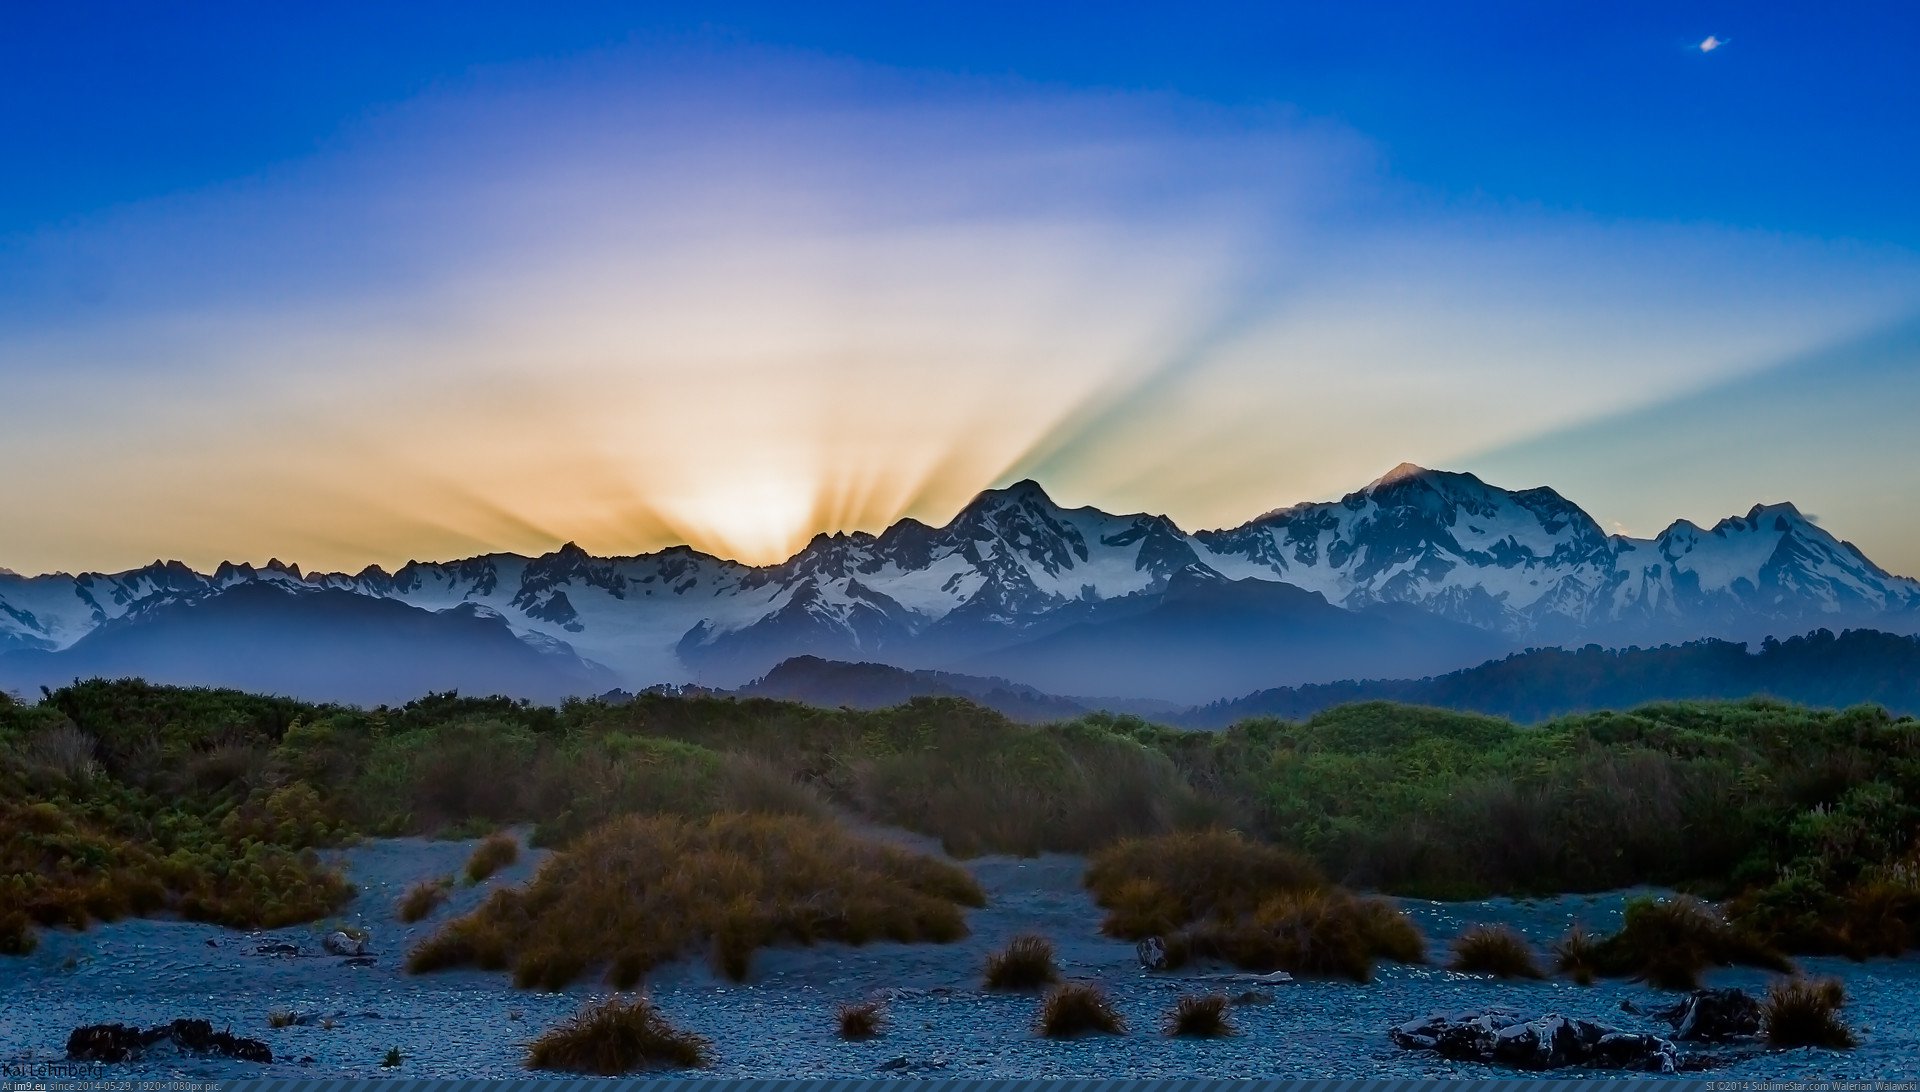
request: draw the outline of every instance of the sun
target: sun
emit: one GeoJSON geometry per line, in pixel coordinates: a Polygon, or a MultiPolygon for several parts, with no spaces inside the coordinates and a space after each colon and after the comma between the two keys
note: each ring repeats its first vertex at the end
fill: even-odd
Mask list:
{"type": "Polygon", "coordinates": [[[796,468],[786,472],[771,468],[752,475],[734,475],[701,484],[699,488],[659,501],[661,513],[688,533],[690,541],[699,543],[708,551],[753,565],[776,564],[789,558],[811,536],[818,482],[813,475],[796,468]]]}

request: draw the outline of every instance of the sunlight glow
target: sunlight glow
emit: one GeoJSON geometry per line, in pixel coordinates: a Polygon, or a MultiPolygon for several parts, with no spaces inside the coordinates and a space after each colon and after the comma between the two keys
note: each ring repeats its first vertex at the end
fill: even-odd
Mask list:
{"type": "Polygon", "coordinates": [[[783,560],[818,531],[880,530],[905,514],[939,525],[981,488],[1032,475],[1068,502],[1168,513],[1189,527],[1215,526],[1358,485],[1401,458],[1431,464],[1720,381],[1881,320],[1920,286],[1911,258],[1727,230],[1452,211],[1393,189],[1355,134],[1272,119],[1221,118],[1175,101],[954,84],[850,102],[842,69],[787,60],[755,71],[783,93],[742,97],[724,77],[703,85],[619,69],[559,81],[533,74],[427,96],[315,159],[229,190],[167,198],[75,227],[25,255],[59,273],[65,255],[115,250],[124,306],[113,323],[50,306],[0,328],[0,353],[60,382],[12,384],[0,458],[51,469],[0,481],[13,569],[123,568],[166,555],[196,564],[273,555],[328,569],[506,549],[537,554],[569,539],[603,555],[681,544],[759,564],[783,560]],[[111,395],[73,406],[77,382],[111,395]]]}

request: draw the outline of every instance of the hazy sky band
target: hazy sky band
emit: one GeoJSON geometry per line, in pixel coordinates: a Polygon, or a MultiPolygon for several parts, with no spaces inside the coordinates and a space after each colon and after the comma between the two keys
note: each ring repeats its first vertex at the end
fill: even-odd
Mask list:
{"type": "MultiPolygon", "coordinates": [[[[760,562],[784,557],[817,530],[877,529],[905,514],[941,523],[978,488],[1036,475],[1061,499],[1212,527],[1357,486],[1402,459],[1478,472],[1501,485],[1554,484],[1612,528],[1648,536],[1678,516],[1706,523],[1761,501],[1793,499],[1895,571],[1920,572],[1912,503],[1920,277],[1908,204],[1888,198],[1887,179],[1913,178],[1913,122],[1872,96],[1903,89],[1885,45],[1863,45],[1843,80],[1812,37],[1775,17],[1699,16],[1730,43],[1706,55],[1665,15],[1621,19],[1562,50],[1561,62],[1615,80],[1614,101],[1558,104],[1596,152],[1554,178],[1490,151],[1480,165],[1446,161],[1381,64],[1407,43],[1345,42],[1352,60],[1267,85],[1238,45],[1205,80],[1145,47],[1155,21],[1118,16],[1098,73],[1032,51],[969,67],[922,42],[926,24],[851,40],[746,8],[718,28],[630,27],[592,8],[512,49],[521,14],[489,8],[452,46],[375,55],[287,115],[311,140],[159,159],[132,142],[117,173],[91,143],[62,157],[47,104],[9,122],[38,175],[0,190],[0,379],[5,385],[0,563],[26,572],[276,556],[333,569],[577,541],[601,554],[679,543],[760,562]],[[1878,143],[1878,154],[1777,169],[1788,152],[1826,149],[1838,124],[1878,143]],[[1831,87],[1804,79],[1791,109],[1757,91],[1788,62],[1837,74],[1831,87]],[[1745,139],[1676,142],[1705,97],[1745,139]],[[92,167],[115,176],[62,194],[47,181],[92,167]],[[1672,116],[1639,114],[1666,92],[1672,116]]],[[[1500,100],[1466,66],[1486,44],[1458,26],[1405,79],[1456,72],[1435,94],[1467,105],[1500,100]]],[[[151,94],[184,110],[249,90],[207,88],[182,55],[148,58],[151,94]]],[[[13,101],[51,102],[50,57],[5,76],[13,101]]],[[[1459,144],[1482,149],[1518,106],[1459,115],[1459,144]]],[[[1528,128],[1506,142],[1552,161],[1569,134],[1528,128]]],[[[285,49],[297,63],[363,18],[358,12],[285,49]]],[[[1477,28],[1498,41],[1526,22],[1511,12],[1477,28]]],[[[1200,46],[1174,31],[1171,54],[1200,46]]]]}

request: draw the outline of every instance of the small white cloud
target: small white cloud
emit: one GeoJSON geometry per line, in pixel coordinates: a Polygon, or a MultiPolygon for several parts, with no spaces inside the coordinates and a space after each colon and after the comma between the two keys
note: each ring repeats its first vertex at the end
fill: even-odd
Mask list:
{"type": "Polygon", "coordinates": [[[1720,39],[1712,35],[1710,35],[1699,43],[1698,48],[1702,53],[1710,53],[1722,47],[1727,44],[1726,40],[1720,39]]]}

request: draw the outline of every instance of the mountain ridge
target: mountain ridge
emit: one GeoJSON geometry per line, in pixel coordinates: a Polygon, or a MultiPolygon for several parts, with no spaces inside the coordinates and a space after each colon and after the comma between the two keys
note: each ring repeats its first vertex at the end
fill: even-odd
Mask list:
{"type": "MultiPolygon", "coordinates": [[[[1280,507],[1233,528],[1187,532],[1165,515],[1062,507],[1032,478],[980,493],[941,527],[903,518],[879,533],[823,531],[783,563],[755,567],[679,545],[643,554],[597,557],[571,542],[536,557],[500,551],[442,562],[412,560],[391,573],[371,564],[356,574],[303,570],[298,564],[226,562],[207,575],[170,560],[115,574],[0,576],[0,655],[60,651],[156,595],[201,599],[241,585],[330,590],[397,601],[432,613],[471,603],[490,610],[535,648],[560,644],[635,689],[657,683],[739,685],[797,653],[923,669],[969,669],[982,663],[1024,685],[1021,649],[1058,646],[1063,632],[1115,634],[1166,613],[1181,581],[1218,578],[1256,595],[1264,584],[1299,588],[1348,613],[1398,619],[1382,633],[1422,658],[1418,672],[1468,666],[1504,647],[1586,641],[1619,644],[1796,633],[1822,624],[1920,632],[1920,582],[1893,575],[1786,503],[1759,505],[1705,529],[1680,519],[1649,540],[1606,534],[1587,512],[1547,486],[1507,491],[1467,474],[1402,464],[1341,499],[1280,507]],[[1399,637],[1424,630],[1428,648],[1399,637]]],[[[1310,645],[1267,626],[1246,653],[1249,672],[1271,656],[1266,686],[1354,676],[1363,662],[1319,664],[1303,676],[1310,645]]],[[[1187,698],[1142,642],[1110,669],[1151,698],[1187,698]]],[[[1112,686],[1075,686],[1079,692],[1115,692],[1112,686]]]]}

